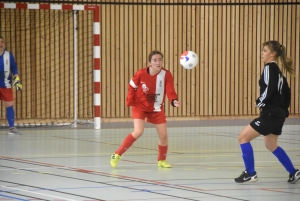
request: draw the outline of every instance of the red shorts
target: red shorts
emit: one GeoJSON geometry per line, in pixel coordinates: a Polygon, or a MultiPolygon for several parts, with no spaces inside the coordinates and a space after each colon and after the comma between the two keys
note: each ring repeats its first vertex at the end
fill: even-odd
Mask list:
{"type": "Polygon", "coordinates": [[[141,109],[134,107],[132,107],[132,118],[135,119],[141,119],[145,120],[145,118],[147,122],[154,124],[161,124],[166,123],[166,117],[164,111],[156,112],[146,112],[141,110],[141,109]]]}
{"type": "Polygon", "coordinates": [[[0,88],[0,100],[7,101],[13,101],[14,99],[13,91],[12,88],[0,88]]]}

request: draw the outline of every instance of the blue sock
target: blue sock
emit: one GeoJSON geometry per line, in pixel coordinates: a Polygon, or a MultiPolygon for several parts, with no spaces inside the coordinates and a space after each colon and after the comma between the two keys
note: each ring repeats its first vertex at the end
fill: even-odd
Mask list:
{"type": "Polygon", "coordinates": [[[278,146],[272,153],[276,156],[281,163],[290,174],[294,174],[295,170],[296,170],[287,154],[286,153],[282,148],[278,146]]]}
{"type": "Polygon", "coordinates": [[[253,175],[255,171],[254,164],[254,154],[252,146],[251,146],[250,142],[246,142],[248,143],[240,144],[240,146],[242,151],[242,155],[244,162],[246,170],[248,174],[253,175]]]}
{"type": "Polygon", "coordinates": [[[10,128],[14,127],[14,110],[13,106],[9,106],[11,107],[7,107],[6,110],[6,117],[10,128]]]}

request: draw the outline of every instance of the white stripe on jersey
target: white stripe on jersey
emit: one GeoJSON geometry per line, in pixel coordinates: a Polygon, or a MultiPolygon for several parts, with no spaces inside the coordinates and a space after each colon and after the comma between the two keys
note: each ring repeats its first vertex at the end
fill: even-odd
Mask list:
{"type": "Polygon", "coordinates": [[[156,99],[154,103],[154,111],[161,111],[161,107],[164,96],[164,92],[165,86],[164,88],[165,82],[165,78],[166,72],[165,70],[161,70],[161,72],[157,75],[156,82],[156,99]]]}
{"type": "Polygon", "coordinates": [[[11,88],[11,85],[8,79],[10,72],[10,53],[7,51],[5,51],[3,56],[4,66],[4,71],[5,75],[4,77],[4,81],[6,88],[11,88]]]}
{"type": "Polygon", "coordinates": [[[138,87],[133,81],[132,79],[130,80],[130,84],[133,88],[137,89],[138,87]]]}
{"type": "Polygon", "coordinates": [[[265,98],[266,98],[268,91],[269,75],[269,65],[267,65],[266,67],[265,65],[264,72],[264,81],[267,86],[264,92],[259,99],[261,102],[256,106],[261,107],[265,105],[266,104],[262,103],[265,98]]]}

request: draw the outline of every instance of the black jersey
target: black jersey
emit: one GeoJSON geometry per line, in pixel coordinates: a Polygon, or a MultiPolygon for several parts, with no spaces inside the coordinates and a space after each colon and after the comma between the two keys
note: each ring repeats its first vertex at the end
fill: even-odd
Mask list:
{"type": "Polygon", "coordinates": [[[263,110],[266,109],[271,112],[271,110],[274,114],[282,116],[283,115],[288,116],[288,107],[290,106],[291,94],[287,81],[280,70],[276,62],[270,62],[265,64],[264,69],[259,81],[260,91],[260,97],[256,101],[256,105],[263,110]],[[282,107],[285,110],[281,110],[282,107]]]}

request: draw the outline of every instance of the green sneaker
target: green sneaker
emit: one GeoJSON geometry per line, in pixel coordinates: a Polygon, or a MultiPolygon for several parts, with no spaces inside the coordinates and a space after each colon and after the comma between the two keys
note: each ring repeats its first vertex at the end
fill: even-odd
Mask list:
{"type": "Polygon", "coordinates": [[[121,157],[121,156],[115,153],[111,155],[110,163],[113,168],[116,168],[117,165],[119,160],[121,157]]]}
{"type": "Polygon", "coordinates": [[[161,160],[159,161],[158,162],[158,167],[169,168],[173,167],[165,160],[161,160]]]}

